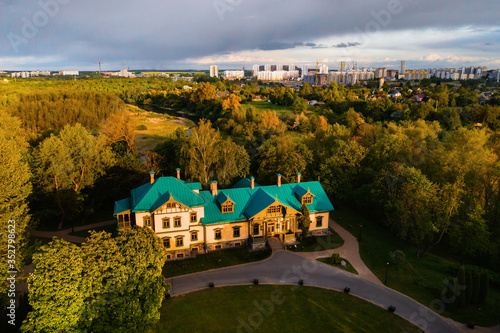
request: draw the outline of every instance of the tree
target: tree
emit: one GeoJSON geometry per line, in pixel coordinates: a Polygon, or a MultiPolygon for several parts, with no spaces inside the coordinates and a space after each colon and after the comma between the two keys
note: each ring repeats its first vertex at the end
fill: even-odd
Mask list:
{"type": "Polygon", "coordinates": [[[147,151],[144,156],[144,160],[143,161],[144,167],[148,172],[153,171],[156,175],[160,175],[163,170],[162,167],[164,163],[164,157],[160,154],[156,152],[152,151],[147,151]]]}
{"type": "Polygon", "coordinates": [[[217,178],[220,183],[224,185],[229,185],[235,177],[245,177],[249,171],[250,165],[250,158],[244,147],[238,145],[229,138],[220,142],[218,155],[219,159],[217,167],[217,178]]]}
{"type": "Polygon", "coordinates": [[[190,98],[190,101],[196,104],[200,104],[205,102],[211,100],[215,99],[216,95],[216,87],[209,83],[204,83],[204,82],[198,84],[196,90],[193,91],[190,98]]]}
{"type": "Polygon", "coordinates": [[[308,164],[312,162],[312,153],[304,144],[295,144],[290,136],[283,136],[274,137],[264,142],[257,150],[257,154],[256,158],[259,164],[258,172],[259,176],[263,177],[269,182],[273,181],[278,173],[282,175],[285,182],[291,182],[296,176],[297,172],[304,172],[307,168],[308,164]]]}
{"type": "Polygon", "coordinates": [[[268,110],[263,112],[261,119],[260,127],[263,134],[264,135],[269,135],[267,136],[274,134],[283,133],[285,129],[285,125],[281,122],[277,115],[275,111],[268,110]]]}
{"type": "Polygon", "coordinates": [[[42,143],[35,153],[35,174],[38,181],[44,188],[48,192],[54,191],[56,196],[56,200],[61,211],[61,217],[58,229],[62,229],[66,214],[66,210],[63,204],[65,198],[61,198],[65,191],[71,191],[78,197],[81,190],[92,185],[99,176],[105,173],[106,168],[110,167],[114,162],[113,154],[110,147],[105,145],[106,139],[103,135],[96,137],[92,135],[79,123],[74,126],[66,125],[58,136],[52,135],[42,142],[42,143]]]}
{"type": "Polygon", "coordinates": [[[292,110],[297,113],[306,111],[307,110],[308,102],[306,99],[300,97],[296,97],[293,102],[292,106],[292,110]]]}
{"type": "Polygon", "coordinates": [[[300,227],[302,231],[302,235],[303,237],[307,237],[309,230],[311,222],[309,208],[304,204],[303,203],[300,212],[300,227]]]}
{"type": "Polygon", "coordinates": [[[122,141],[126,142],[128,151],[133,151],[135,146],[135,136],[137,124],[135,118],[131,117],[129,111],[121,110],[117,112],[110,115],[107,120],[102,123],[100,127],[100,132],[105,135],[106,139],[106,144],[116,143],[122,141]]]}
{"type": "Polygon", "coordinates": [[[19,269],[23,266],[24,261],[27,237],[27,230],[30,225],[30,218],[28,210],[27,200],[32,191],[31,178],[31,173],[27,161],[27,144],[26,139],[23,133],[20,120],[7,114],[7,113],[0,109],[0,219],[0,223],[2,230],[0,234],[0,264],[3,268],[0,274],[2,281],[0,284],[0,294],[2,298],[0,301],[0,305],[4,306],[4,295],[7,296],[7,271],[19,269]],[[10,230],[15,231],[15,240],[15,259],[8,258],[8,235],[10,230]],[[9,222],[11,219],[15,223],[9,222]]]}
{"type": "Polygon", "coordinates": [[[28,315],[21,328],[21,332],[78,332],[80,319],[84,312],[85,301],[90,294],[88,292],[90,285],[88,280],[83,279],[85,266],[82,249],[74,244],[54,238],[52,242],[41,248],[39,252],[33,255],[33,262],[35,266],[35,270],[29,279],[29,302],[33,309],[28,315]]]}
{"type": "Polygon", "coordinates": [[[116,238],[105,232],[93,233],[81,247],[56,239],[44,247],[34,256],[35,270],[29,279],[29,299],[33,309],[29,314],[22,327],[22,332],[59,332],[63,331],[86,332],[146,332],[157,322],[160,316],[159,310],[166,288],[162,274],[162,268],[165,258],[165,250],[160,240],[150,228],[135,227],[127,230],[122,230],[116,238]]]}

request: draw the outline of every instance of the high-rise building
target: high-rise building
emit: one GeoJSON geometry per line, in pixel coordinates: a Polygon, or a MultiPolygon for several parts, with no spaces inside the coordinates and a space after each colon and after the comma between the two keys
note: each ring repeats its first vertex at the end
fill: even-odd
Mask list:
{"type": "Polygon", "coordinates": [[[321,64],[319,68],[319,74],[328,74],[329,69],[327,65],[325,64],[321,64]]]}
{"type": "Polygon", "coordinates": [[[283,69],[283,65],[279,64],[276,66],[276,70],[278,71],[282,71],[283,69]]]}
{"type": "Polygon", "coordinates": [[[294,64],[290,64],[289,67],[288,71],[289,70],[290,71],[294,71],[295,69],[295,65],[294,64]]]}
{"type": "Polygon", "coordinates": [[[307,76],[308,74],[308,67],[305,63],[303,66],[302,64],[302,75],[301,73],[302,80],[306,74],[307,76]]]}
{"type": "Polygon", "coordinates": [[[273,65],[267,64],[264,66],[264,70],[267,71],[271,71],[272,66],[273,65]]]}
{"type": "Polygon", "coordinates": [[[258,75],[260,66],[258,64],[254,64],[256,65],[253,65],[253,76],[257,76],[258,75]]]}
{"type": "Polygon", "coordinates": [[[405,61],[401,61],[400,66],[399,75],[400,77],[404,77],[404,76],[406,72],[406,63],[405,61]]]}
{"type": "Polygon", "coordinates": [[[210,68],[210,77],[218,77],[218,66],[216,65],[211,65],[210,68]]]}

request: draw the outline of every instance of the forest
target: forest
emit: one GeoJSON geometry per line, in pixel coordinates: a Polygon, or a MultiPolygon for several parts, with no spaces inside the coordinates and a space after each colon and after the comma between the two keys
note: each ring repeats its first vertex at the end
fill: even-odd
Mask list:
{"type": "MultiPolygon", "coordinates": [[[[109,209],[115,201],[127,196],[130,189],[147,181],[149,170],[161,175],[173,175],[179,166],[185,179],[199,182],[206,187],[210,181],[217,180],[221,186],[229,186],[240,178],[253,176],[259,184],[273,184],[279,172],[284,182],[293,182],[298,171],[305,180],[320,180],[335,207],[348,206],[369,217],[415,247],[419,256],[424,256],[437,245],[444,246],[458,255],[463,264],[473,264],[500,272],[500,94],[497,86],[483,82],[394,82],[379,89],[377,83],[345,87],[334,84],[322,87],[285,85],[247,80],[226,82],[200,75],[192,82],[172,82],[167,78],[54,80],[23,80],[0,84],[1,188],[0,216],[15,216],[20,234],[31,228],[63,228],[85,220],[98,212],[109,209]],[[147,105],[166,112],[181,111],[200,120],[188,131],[178,129],[154,149],[140,156],[134,145],[136,125],[127,104],[147,105]]],[[[25,235],[19,242],[28,242],[25,235]]],[[[25,257],[19,256],[20,266],[25,257]]]]}

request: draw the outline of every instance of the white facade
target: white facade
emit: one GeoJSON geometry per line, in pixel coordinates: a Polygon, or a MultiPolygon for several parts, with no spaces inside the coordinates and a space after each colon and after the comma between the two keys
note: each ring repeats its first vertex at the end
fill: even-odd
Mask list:
{"type": "Polygon", "coordinates": [[[299,71],[295,70],[293,71],[261,71],[257,73],[257,78],[258,80],[271,81],[278,81],[287,80],[298,79],[299,77],[299,71]]]}
{"type": "Polygon", "coordinates": [[[244,71],[242,70],[228,70],[224,71],[224,78],[228,80],[231,80],[244,78],[244,71]]]}
{"type": "Polygon", "coordinates": [[[210,77],[218,77],[218,66],[216,65],[211,65],[210,68],[210,77]]]}
{"type": "Polygon", "coordinates": [[[257,64],[256,64],[254,65],[253,66],[253,76],[257,76],[258,72],[259,74],[259,68],[261,67],[257,64]]]}
{"type": "Polygon", "coordinates": [[[319,74],[328,74],[329,70],[329,68],[326,64],[322,64],[321,66],[320,64],[319,70],[319,74]]]}
{"type": "Polygon", "coordinates": [[[59,71],[59,75],[63,75],[61,76],[68,75],[73,75],[77,76],[79,75],[79,71],[75,71],[63,70],[64,71],[59,71]]]}

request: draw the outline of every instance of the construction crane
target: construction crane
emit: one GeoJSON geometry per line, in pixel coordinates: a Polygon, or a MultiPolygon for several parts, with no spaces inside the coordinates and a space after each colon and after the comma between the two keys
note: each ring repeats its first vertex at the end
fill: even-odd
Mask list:
{"type": "Polygon", "coordinates": [[[315,84],[317,87],[318,83],[318,67],[319,63],[317,59],[315,73],[315,84]]]}
{"type": "Polygon", "coordinates": [[[99,74],[101,74],[101,65],[104,63],[100,61],[96,62],[93,62],[99,65],[99,74]]]}

